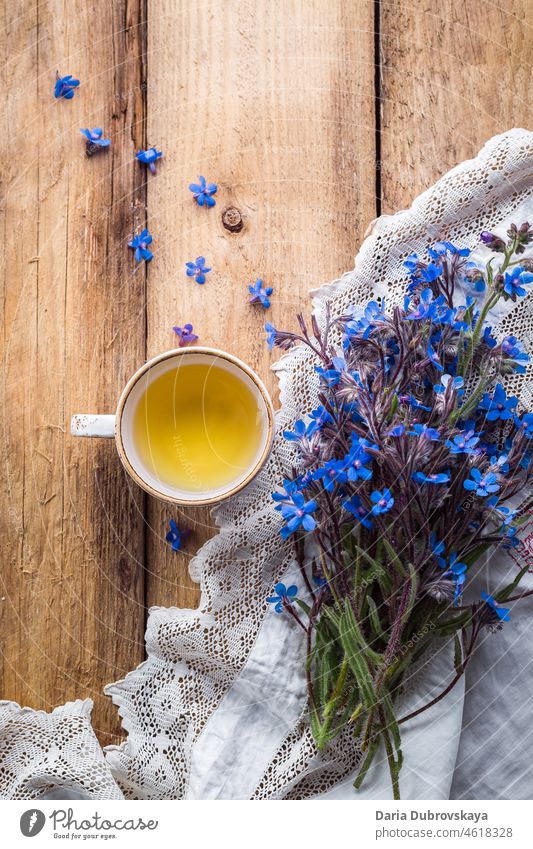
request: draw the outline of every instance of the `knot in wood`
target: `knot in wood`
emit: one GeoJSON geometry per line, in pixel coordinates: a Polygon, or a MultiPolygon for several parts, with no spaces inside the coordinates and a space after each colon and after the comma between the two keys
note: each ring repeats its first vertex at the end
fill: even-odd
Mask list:
{"type": "Polygon", "coordinates": [[[229,207],[222,213],[222,222],[224,227],[231,232],[240,232],[244,226],[244,222],[240,211],[235,207],[229,207]]]}

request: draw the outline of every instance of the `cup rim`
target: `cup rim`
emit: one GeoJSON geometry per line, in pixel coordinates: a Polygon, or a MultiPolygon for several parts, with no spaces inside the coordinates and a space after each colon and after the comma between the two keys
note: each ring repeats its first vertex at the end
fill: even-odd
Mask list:
{"type": "Polygon", "coordinates": [[[186,507],[211,505],[219,503],[238,493],[251,482],[264,465],[271,451],[274,434],[274,410],[271,398],[262,380],[247,364],[237,357],[222,350],[205,346],[196,346],[171,349],[156,356],[145,362],[130,378],[123,389],[118,402],[115,421],[115,441],[120,459],[126,470],[137,484],[148,493],[164,501],[186,507]],[[204,498],[182,498],[171,495],[155,488],[141,477],[127,456],[122,438],[121,425],[124,408],[132,389],[146,372],[159,363],[178,356],[186,356],[195,354],[205,354],[224,359],[239,368],[250,378],[261,394],[267,413],[267,429],[264,447],[260,456],[243,480],[217,495],[204,498]]]}

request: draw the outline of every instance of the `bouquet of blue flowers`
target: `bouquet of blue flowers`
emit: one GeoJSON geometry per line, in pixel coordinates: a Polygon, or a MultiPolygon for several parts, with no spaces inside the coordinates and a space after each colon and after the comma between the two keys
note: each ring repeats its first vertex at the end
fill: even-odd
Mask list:
{"type": "Polygon", "coordinates": [[[529,357],[516,337],[495,338],[486,320],[499,301],[522,298],[533,281],[533,261],[521,256],[533,239],[533,228],[527,223],[509,228],[506,239],[483,231],[480,239],[492,252],[484,268],[469,260],[469,250],[442,241],[429,248],[426,262],[413,253],[404,261],[411,278],[403,304],[389,310],[377,300],[334,320],[329,313],[321,330],[313,317],[310,329],[299,315],[300,333],[282,332],[267,324],[268,344],[285,349],[302,342],[314,353],[320,385],[320,405],[283,435],[296,446],[293,475],[273,497],[283,519],[282,538],[292,540],[305,589],[301,599],[295,586],[277,585],[271,600],[277,611],[291,616],[306,633],[309,721],[318,747],[323,749],[347,724],[360,741],[363,756],[354,786],[360,787],[381,742],[385,748],[395,798],[400,798],[399,775],[402,766],[401,725],[443,698],[461,678],[484,629],[498,630],[510,617],[509,604],[532,593],[518,588],[529,566],[527,562],[510,583],[468,604],[463,598],[464,589],[486,552],[519,546],[517,531],[524,519],[532,473],[533,412],[521,411],[517,397],[509,397],[504,389],[505,375],[525,373],[529,357]],[[398,715],[397,704],[407,672],[434,641],[446,637],[455,641],[455,668],[439,695],[409,715],[398,715]],[[508,506],[512,498],[520,504],[516,510],[508,506]],[[313,569],[307,569],[311,549],[313,569]]]}

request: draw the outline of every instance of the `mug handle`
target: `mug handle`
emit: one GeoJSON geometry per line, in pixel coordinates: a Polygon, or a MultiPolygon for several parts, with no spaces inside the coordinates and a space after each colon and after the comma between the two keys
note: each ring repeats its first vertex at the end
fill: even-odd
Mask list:
{"type": "Polygon", "coordinates": [[[115,434],[115,427],[116,415],[74,414],[71,419],[71,435],[79,437],[97,437],[114,438],[115,434]]]}

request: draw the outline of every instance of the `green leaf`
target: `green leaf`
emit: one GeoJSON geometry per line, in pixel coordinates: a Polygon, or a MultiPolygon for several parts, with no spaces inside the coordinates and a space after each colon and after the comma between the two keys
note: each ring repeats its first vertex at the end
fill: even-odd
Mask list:
{"type": "Polygon", "coordinates": [[[455,632],[454,639],[454,667],[457,673],[462,674],[463,669],[462,656],[462,648],[461,641],[455,632]]]}
{"type": "Polygon", "coordinates": [[[363,761],[353,785],[355,789],[360,789],[377,751],[379,744],[379,740],[373,740],[369,745],[366,756],[363,761]]]}
{"type": "Polygon", "coordinates": [[[498,603],[505,602],[518,586],[520,582],[531,566],[531,564],[527,563],[519,572],[513,581],[495,594],[494,598],[498,603]]]}
{"type": "Polygon", "coordinates": [[[377,701],[374,689],[373,679],[370,673],[366,659],[356,637],[356,630],[353,626],[354,619],[352,609],[347,607],[350,612],[345,611],[340,620],[339,635],[344,652],[351,671],[355,678],[361,695],[361,699],[364,705],[367,710],[371,709],[377,701]]]}
{"type": "Polygon", "coordinates": [[[385,549],[391,560],[391,562],[401,579],[405,579],[407,576],[407,572],[401,562],[396,552],[391,544],[387,538],[383,538],[382,543],[385,549]]]}

